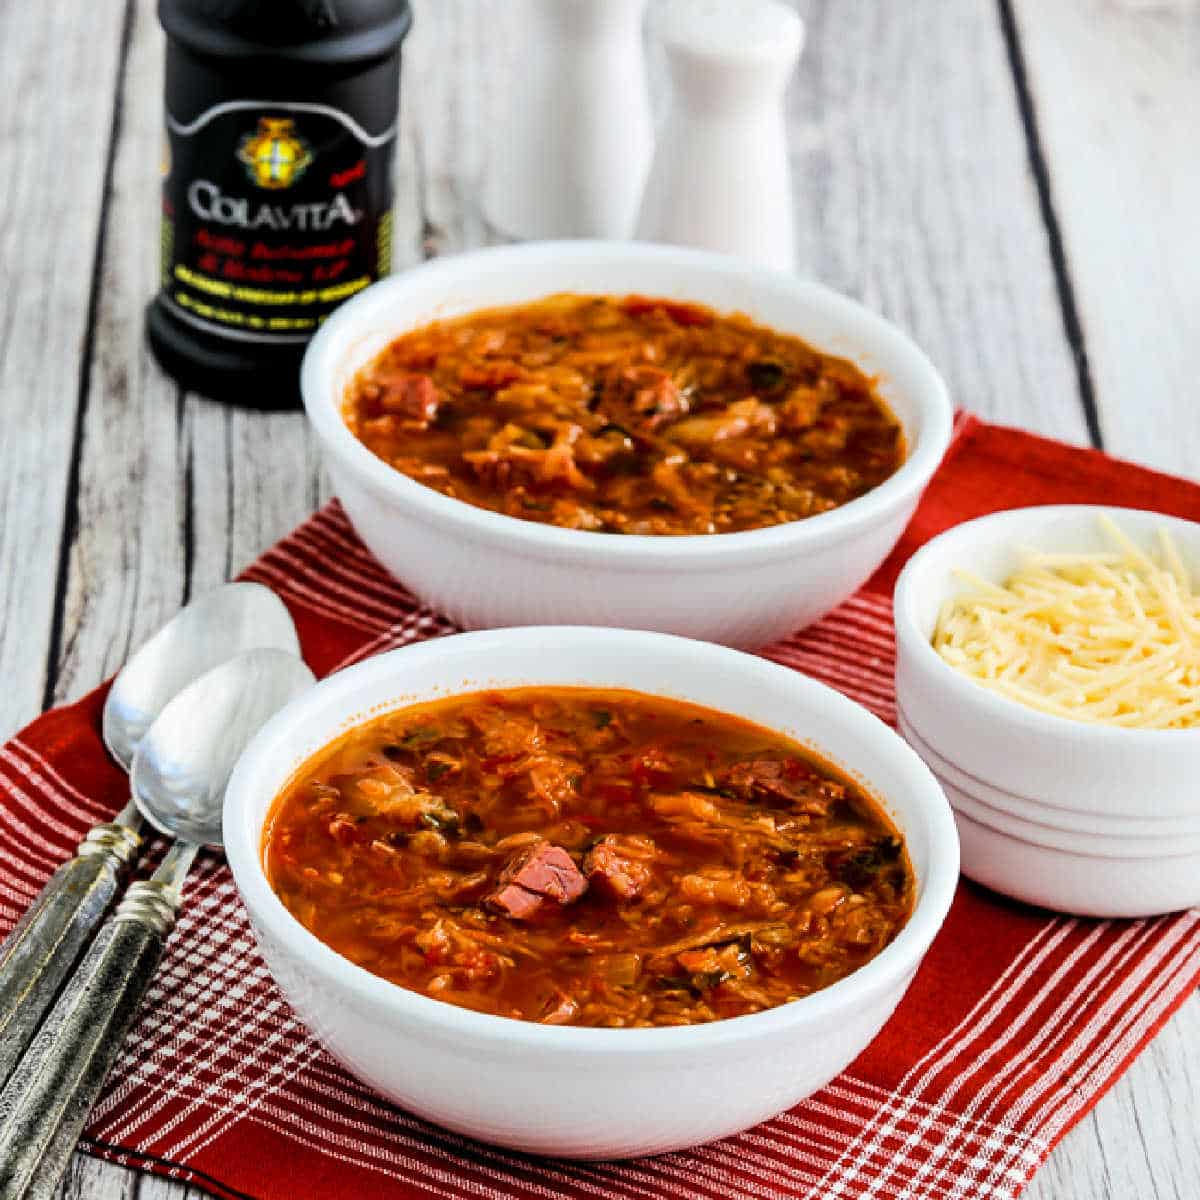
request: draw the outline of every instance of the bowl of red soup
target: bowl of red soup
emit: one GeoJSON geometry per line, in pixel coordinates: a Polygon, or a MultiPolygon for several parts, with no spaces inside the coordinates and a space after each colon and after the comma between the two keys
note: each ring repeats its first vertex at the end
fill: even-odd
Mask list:
{"type": "Polygon", "coordinates": [[[784,667],[728,649],[661,634],[581,627],[535,627],[463,634],[394,651],[335,674],[274,718],[248,749],[227,790],[225,837],[230,865],[270,970],[299,1015],[332,1054],[366,1082],[407,1109],[457,1132],[531,1152],[580,1157],[638,1156],[705,1142],[744,1129],[789,1107],[839,1073],[877,1033],[900,999],[946,914],[958,874],[958,847],[950,810],[932,774],[894,732],[845,697],[784,667]]]}
{"type": "Polygon", "coordinates": [[[424,600],[466,628],[568,622],[652,629],[748,647],[766,643],[817,618],[857,589],[894,545],[948,443],[952,414],[945,386],[927,358],[894,325],[811,281],[692,249],[624,243],[566,242],[493,248],[426,264],[366,288],[325,323],[305,357],[301,389],[337,493],[358,533],[380,561],[424,600]]]}

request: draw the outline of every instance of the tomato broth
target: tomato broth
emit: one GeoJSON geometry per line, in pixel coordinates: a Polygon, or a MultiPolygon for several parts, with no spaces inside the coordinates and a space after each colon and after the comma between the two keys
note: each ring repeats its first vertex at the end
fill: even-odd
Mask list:
{"type": "Polygon", "coordinates": [[[562,688],[526,688],[466,695],[394,711],[360,725],[311,758],[276,799],[264,834],[263,856],[270,883],[292,914],[328,946],[369,971],[406,988],[478,1011],[543,1023],[623,1027],[694,1024],[761,1011],[822,989],[869,961],[894,938],[913,910],[914,879],[902,840],[876,802],[851,781],[782,734],[707,708],[627,691],[562,688]]]}
{"type": "Polygon", "coordinates": [[[427,325],[400,336],[358,375],[345,397],[344,416],[351,431],[378,457],[422,484],[464,502],[529,521],[610,534],[677,535],[739,532],[804,519],[855,500],[896,473],[906,455],[902,429],[869,378],[853,364],[736,314],[726,316],[699,305],[642,297],[559,295],[532,304],[487,310],[427,325]]]}

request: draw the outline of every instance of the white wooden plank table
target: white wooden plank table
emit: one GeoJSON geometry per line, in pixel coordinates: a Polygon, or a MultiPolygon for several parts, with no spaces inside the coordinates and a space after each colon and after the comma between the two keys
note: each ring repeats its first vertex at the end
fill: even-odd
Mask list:
{"type": "MultiPolygon", "coordinates": [[[[1200,179],[1194,128],[1200,109],[1200,9],[1195,0],[794,0],[808,22],[809,41],[788,103],[802,269],[880,310],[908,329],[943,368],[957,402],[986,416],[1183,473],[1197,473],[1200,451],[1190,351],[1200,342],[1200,179]]],[[[311,511],[328,493],[302,415],[242,413],[180,390],[148,358],[141,336],[141,308],[155,288],[162,47],[151,0],[0,4],[0,70],[9,100],[0,110],[0,666],[0,736],[6,736],[47,705],[74,698],[115,670],[131,650],[193,593],[227,578],[311,511]]],[[[407,47],[395,238],[397,267],[489,240],[474,198],[486,163],[489,98],[499,86],[488,43],[502,0],[415,0],[417,23],[407,47]]],[[[1200,1001],[1193,999],[1087,1119],[1058,1148],[1025,1194],[1035,1200],[1183,1200],[1197,1196],[1200,1154],[1200,1001]]],[[[94,1200],[183,1200],[196,1190],[77,1156],[62,1196],[94,1200]]]]}

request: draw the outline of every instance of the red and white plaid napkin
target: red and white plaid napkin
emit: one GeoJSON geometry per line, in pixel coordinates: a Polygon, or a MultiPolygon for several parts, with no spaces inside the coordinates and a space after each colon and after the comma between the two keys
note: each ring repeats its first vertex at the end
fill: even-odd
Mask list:
{"type": "MultiPolygon", "coordinates": [[[[210,854],[199,861],[159,976],[88,1126],[84,1146],[89,1153],[196,1184],[220,1196],[288,1200],[431,1197],[807,1198],[928,1197],[964,1200],[1015,1195],[1066,1131],[1091,1107],[1200,981],[1200,910],[1154,920],[1098,921],[1059,916],[1010,903],[966,882],[910,991],[880,1036],[840,1078],[793,1110],[741,1135],[696,1150],[625,1163],[582,1164],[533,1158],[486,1146],[427,1125],[372,1094],[323,1053],[278,994],[257,953],[223,860],[210,854]]],[[[894,719],[891,589],[903,560],[935,532],[990,510],[1047,502],[1112,502],[1200,519],[1200,486],[962,416],[954,444],[899,548],[864,590],[816,626],[765,651],[767,656],[830,683],[890,722],[894,719]]],[[[103,690],[41,717],[0,750],[0,932],[7,930],[89,825],[114,814],[126,799],[126,779],[106,756],[98,733],[103,690]]],[[[319,675],[391,647],[453,631],[447,622],[418,604],[364,551],[334,503],[264,555],[245,575],[275,587],[296,617],[306,657],[319,675]]]]}

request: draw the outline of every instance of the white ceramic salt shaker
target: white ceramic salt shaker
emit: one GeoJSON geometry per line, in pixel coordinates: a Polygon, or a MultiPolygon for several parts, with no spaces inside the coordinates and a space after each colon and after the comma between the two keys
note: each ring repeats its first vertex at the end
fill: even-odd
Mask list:
{"type": "Polygon", "coordinates": [[[497,230],[517,238],[566,237],[625,238],[631,236],[653,147],[653,133],[645,77],[641,30],[646,0],[505,0],[509,54],[498,85],[498,112],[488,138],[489,153],[482,198],[485,217],[497,230]]]}
{"type": "Polygon", "coordinates": [[[739,254],[764,265],[791,270],[794,266],[794,220],[782,101],[783,92],[803,45],[804,25],[797,13],[778,0],[660,0],[651,11],[651,26],[664,47],[672,88],[671,106],[658,134],[657,148],[640,211],[637,233],[644,240],[673,242],[739,254]]]}

